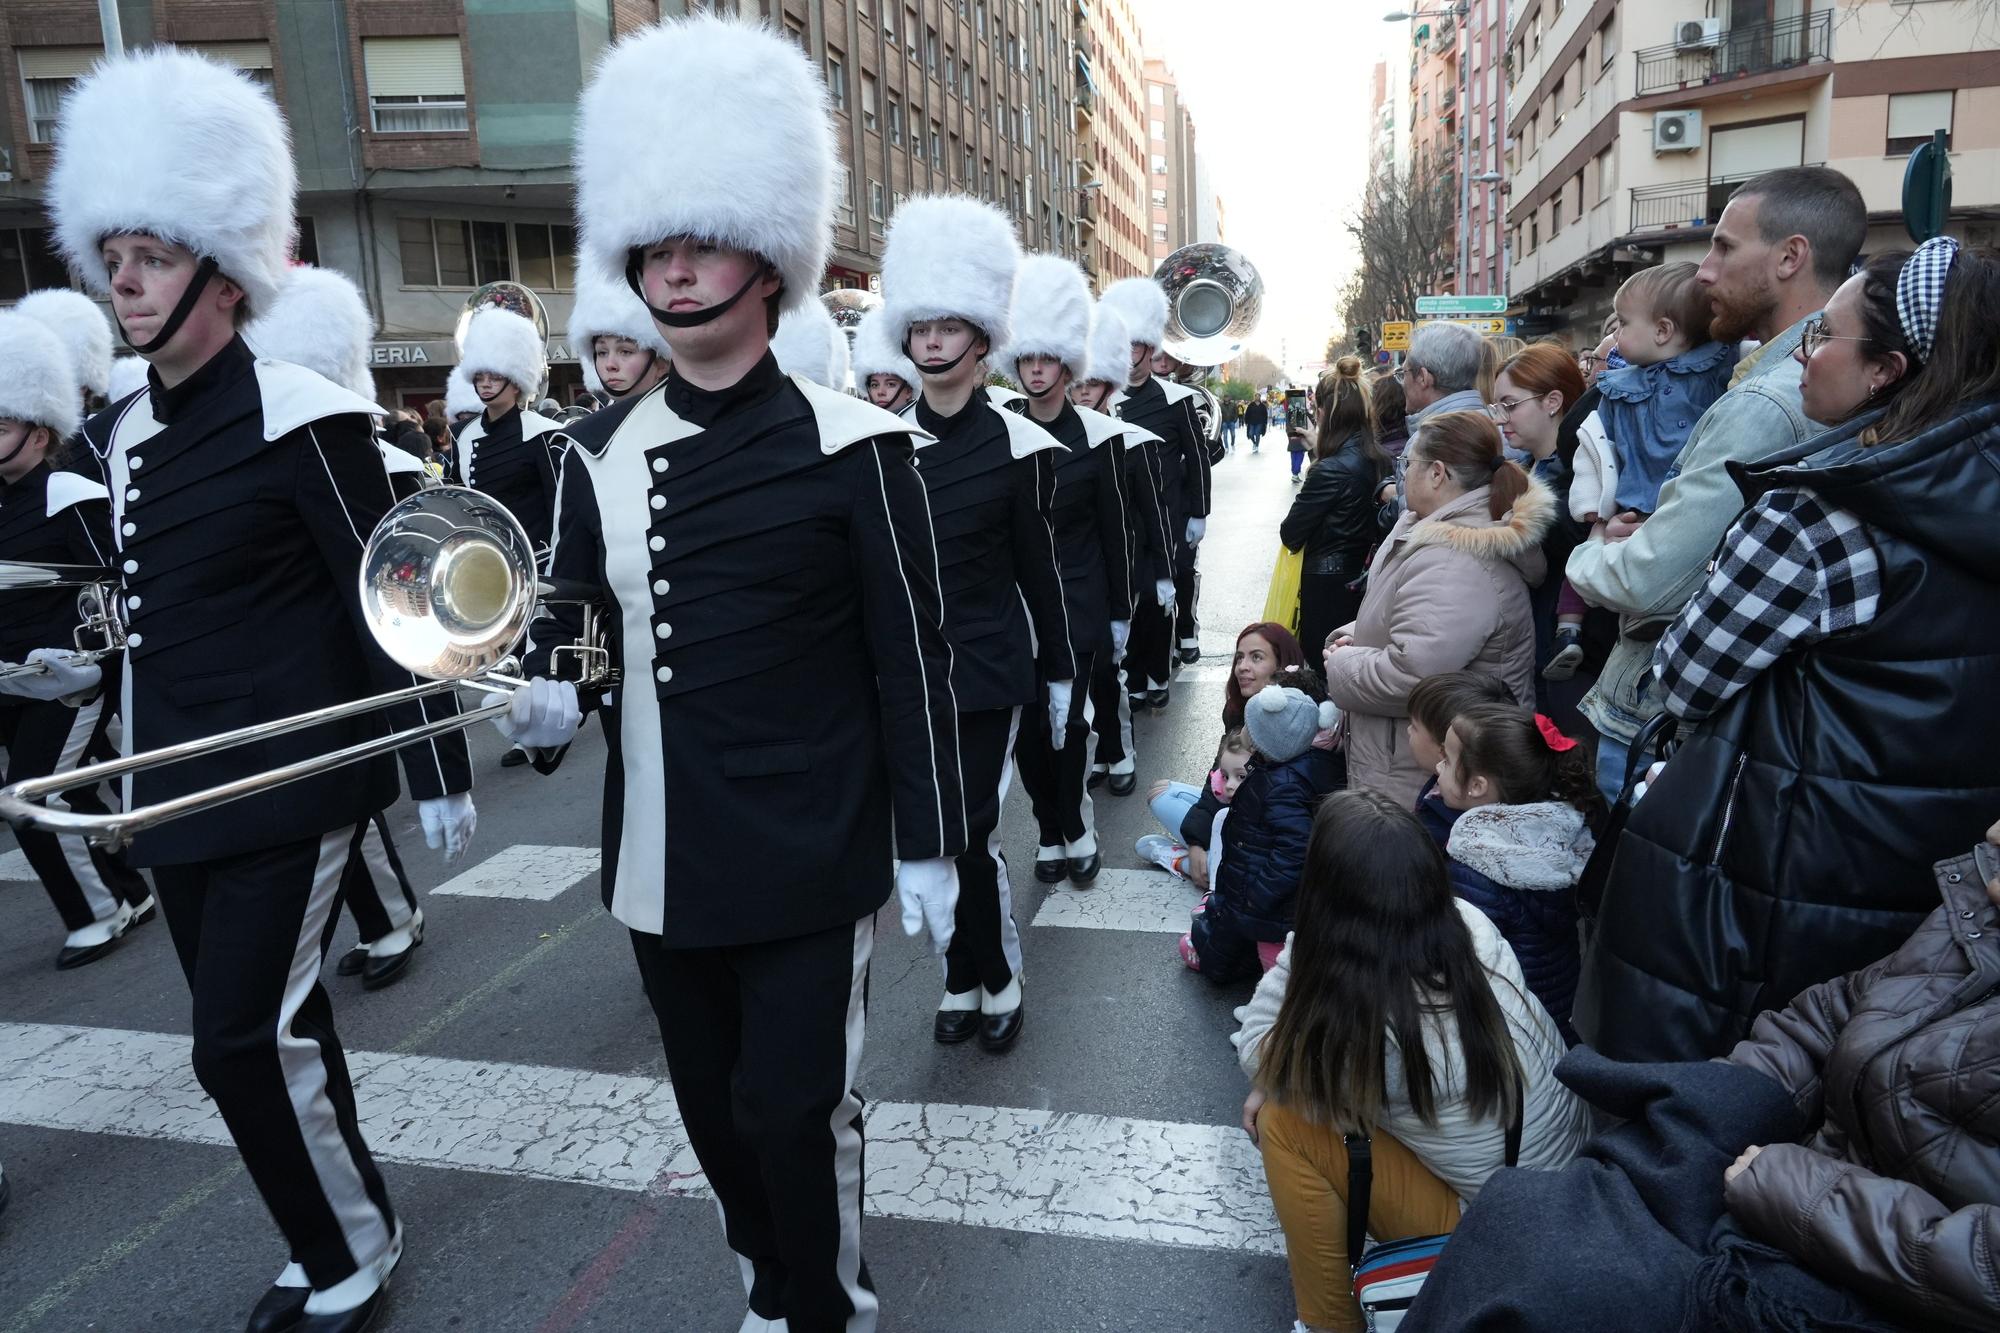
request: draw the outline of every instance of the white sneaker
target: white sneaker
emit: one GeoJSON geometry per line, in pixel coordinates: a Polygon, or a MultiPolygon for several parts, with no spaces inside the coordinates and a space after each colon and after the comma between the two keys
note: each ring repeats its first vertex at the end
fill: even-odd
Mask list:
{"type": "Polygon", "coordinates": [[[1172,839],[1162,834],[1147,834],[1136,840],[1135,850],[1142,860],[1155,864],[1175,875],[1185,878],[1184,866],[1186,850],[1172,839]]]}

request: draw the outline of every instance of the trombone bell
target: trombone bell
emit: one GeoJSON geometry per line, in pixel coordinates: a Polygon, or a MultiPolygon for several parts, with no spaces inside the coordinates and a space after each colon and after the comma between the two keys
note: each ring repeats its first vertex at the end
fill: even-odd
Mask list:
{"type": "Polygon", "coordinates": [[[391,659],[415,674],[437,680],[462,680],[488,670],[514,650],[525,633],[536,602],[535,551],[523,528],[506,509],[482,493],[465,487],[443,486],[426,489],[398,503],[384,517],[365,550],[359,588],[363,613],[376,640],[391,659]]]}

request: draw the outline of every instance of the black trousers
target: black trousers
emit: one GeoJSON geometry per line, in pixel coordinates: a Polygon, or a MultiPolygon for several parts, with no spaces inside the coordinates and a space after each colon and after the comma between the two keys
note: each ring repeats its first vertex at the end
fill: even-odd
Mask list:
{"type": "Polygon", "coordinates": [[[748,1308],[766,1320],[784,1319],[793,1333],[873,1333],[878,1307],[859,1241],[863,1190],[863,1100],[853,1086],[862,1055],[873,916],[810,935],[733,947],[668,950],[656,934],[630,933],[645,991],[658,1019],[676,1100],[693,1149],[717,1197],[729,1246],[745,1261],[748,1308]]]}
{"type": "Polygon", "coordinates": [[[1300,579],[1300,596],[1299,641],[1307,662],[1315,671],[1324,674],[1322,655],[1326,638],[1331,632],[1351,622],[1358,613],[1364,594],[1364,588],[1347,586],[1360,580],[1361,573],[1351,574],[1305,574],[1300,579]]]}
{"type": "Polygon", "coordinates": [[[153,867],[158,896],[192,993],[193,1067],[200,1084],[214,1100],[253,1181],[314,1288],[330,1287],[388,1251],[396,1223],[386,1190],[358,1129],[351,1082],[320,973],[337,914],[343,876],[359,852],[364,826],[354,825],[315,838],[203,863],[153,867]]]}
{"type": "Polygon", "coordinates": [[[1011,915],[1011,888],[998,834],[1000,815],[1010,783],[1020,708],[960,713],[958,717],[961,782],[967,820],[967,850],[957,858],[959,889],[952,940],[945,953],[947,991],[960,995],[980,985],[994,994],[1004,990],[1021,967],[1020,935],[1011,915]]]}
{"type": "Polygon", "coordinates": [[[1092,694],[1094,653],[1077,651],[1077,668],[1063,747],[1054,748],[1047,708],[1048,681],[1038,681],[1038,698],[1020,727],[1014,759],[1037,822],[1039,848],[1084,859],[1097,851],[1092,802],[1086,784],[1090,762],[1090,732],[1095,711],[1092,694]]]}
{"type": "Polygon", "coordinates": [[[1094,659],[1090,681],[1090,689],[1094,715],[1095,753],[1094,763],[1098,768],[1113,769],[1121,773],[1129,771],[1135,758],[1135,746],[1132,734],[1130,702],[1126,692],[1122,666],[1113,662],[1107,652],[1094,659]]]}
{"type": "Polygon", "coordinates": [[[1198,603],[1200,588],[1200,576],[1198,566],[1198,547],[1184,543],[1175,568],[1176,602],[1174,630],[1177,647],[1199,647],[1198,603]]]}
{"type": "Polygon", "coordinates": [[[1143,692],[1154,684],[1165,686],[1170,680],[1174,629],[1172,620],[1154,600],[1151,585],[1143,589],[1143,604],[1134,610],[1124,666],[1128,690],[1133,693],[1143,692]]]}
{"type": "MultiPolygon", "coordinates": [[[[8,701],[0,704],[0,746],[8,751],[4,782],[11,783],[73,770],[82,764],[113,757],[115,750],[105,735],[114,713],[115,679],[93,699],[76,708],[54,701],[8,701]]],[[[16,831],[20,847],[70,932],[113,917],[120,903],[137,908],[150,893],[142,876],[128,865],[123,854],[108,853],[77,838],[64,838],[24,829],[16,831]]],[[[109,813],[109,787],[98,784],[60,794],[49,806],[89,814],[109,813]]]]}
{"type": "Polygon", "coordinates": [[[385,815],[378,812],[362,825],[361,853],[350,861],[342,885],[342,896],[355,920],[361,942],[367,945],[410,923],[419,904],[390,835],[385,815]]]}

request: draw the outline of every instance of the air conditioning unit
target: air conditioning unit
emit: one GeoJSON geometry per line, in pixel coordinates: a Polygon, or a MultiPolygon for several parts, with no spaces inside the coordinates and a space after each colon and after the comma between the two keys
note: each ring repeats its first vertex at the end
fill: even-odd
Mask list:
{"type": "Polygon", "coordinates": [[[1702,143],[1702,113],[1698,110],[1656,112],[1653,121],[1653,150],[1656,154],[1693,151],[1700,148],[1702,143]]]}
{"type": "Polygon", "coordinates": [[[1711,50],[1720,45],[1723,31],[1723,21],[1716,17],[1677,21],[1674,33],[1673,45],[1678,50],[1711,50]]]}

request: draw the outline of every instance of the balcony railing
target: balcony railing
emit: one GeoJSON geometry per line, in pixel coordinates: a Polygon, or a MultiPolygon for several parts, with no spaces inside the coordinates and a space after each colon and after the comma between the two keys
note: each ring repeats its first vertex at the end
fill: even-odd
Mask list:
{"type": "Polygon", "coordinates": [[[1832,9],[1821,9],[1807,14],[1722,30],[1713,47],[1665,45],[1637,51],[1636,95],[1640,96],[1688,89],[1830,60],[1832,9]]]}
{"type": "Polygon", "coordinates": [[[1680,231],[1712,226],[1719,218],[1725,204],[1740,186],[1762,173],[1752,173],[1735,176],[1634,188],[1631,192],[1631,233],[1680,231]]]}

